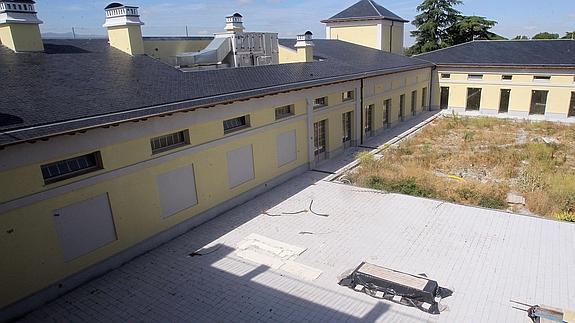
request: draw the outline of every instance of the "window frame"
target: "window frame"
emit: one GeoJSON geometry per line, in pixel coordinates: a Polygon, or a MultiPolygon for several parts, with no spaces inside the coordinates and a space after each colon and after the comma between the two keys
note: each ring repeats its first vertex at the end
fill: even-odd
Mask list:
{"type": "Polygon", "coordinates": [[[498,113],[507,113],[509,112],[510,100],[511,93],[511,89],[503,88],[501,90],[500,88],[500,93],[499,102],[498,113]],[[506,106],[504,110],[502,109],[504,101],[503,100],[506,96],[506,106]]]}
{"type": "Polygon", "coordinates": [[[313,109],[316,109],[328,106],[329,105],[328,100],[328,96],[322,96],[324,97],[319,97],[314,99],[313,105],[313,109]],[[317,103],[318,100],[323,100],[324,102],[320,104],[317,103]]]}
{"type": "Polygon", "coordinates": [[[350,91],[346,91],[342,92],[342,102],[352,101],[355,100],[355,90],[348,90],[350,91]],[[346,96],[347,94],[347,98],[346,96]]]}
{"type": "Polygon", "coordinates": [[[287,104],[289,105],[285,105],[278,107],[275,108],[275,120],[279,120],[282,119],[295,115],[295,108],[293,104],[287,104]],[[288,108],[290,112],[286,113],[278,113],[281,109],[285,109],[288,108]]]}
{"type": "Polygon", "coordinates": [[[482,88],[467,87],[467,91],[466,102],[465,111],[479,111],[481,110],[481,106],[482,88]],[[475,104],[471,107],[471,103],[475,103],[475,101],[470,102],[470,98],[471,99],[475,100],[475,97],[478,94],[477,108],[475,108],[475,104]],[[470,91],[474,91],[476,93],[470,93],[470,91]]]}
{"type": "Polygon", "coordinates": [[[573,91],[572,93],[571,91],[571,96],[569,108],[567,117],[575,117],[575,91],[573,91]]]}
{"type": "Polygon", "coordinates": [[[512,75],[504,74],[506,75],[502,75],[501,78],[502,81],[512,81],[513,79],[513,75],[512,75]]]}
{"type": "Polygon", "coordinates": [[[529,115],[545,115],[546,111],[547,104],[549,92],[548,90],[532,90],[531,100],[530,105],[529,115]],[[535,102],[535,97],[536,93],[544,93],[545,101],[545,102],[543,106],[543,113],[539,113],[539,110],[535,108],[538,105],[543,105],[540,103],[535,102]]]}
{"type": "Polygon", "coordinates": [[[468,74],[468,75],[467,79],[470,80],[483,80],[484,75],[482,74],[468,74]]]}
{"type": "Polygon", "coordinates": [[[250,127],[250,116],[248,115],[245,115],[241,116],[224,120],[223,121],[222,123],[224,131],[224,134],[227,134],[239,131],[250,127]],[[230,122],[236,120],[243,120],[240,125],[231,127],[226,129],[226,122],[230,122]]]}
{"type": "Polygon", "coordinates": [[[451,73],[441,73],[440,78],[441,79],[451,79],[451,73]]]}
{"type": "Polygon", "coordinates": [[[40,168],[45,185],[46,185],[66,180],[103,169],[103,164],[101,154],[99,150],[94,152],[53,162],[45,164],[40,166],[40,168]],[[91,156],[94,160],[94,164],[90,166],[76,170],[71,171],[57,175],[49,177],[45,177],[44,169],[49,167],[54,166],[58,167],[58,164],[71,162],[79,159],[84,157],[88,157],[91,156]]]}
{"type": "Polygon", "coordinates": [[[536,82],[550,82],[551,80],[551,76],[549,75],[534,75],[533,77],[533,81],[536,82]]]}
{"type": "Polygon", "coordinates": [[[152,154],[153,155],[159,154],[164,152],[188,145],[190,144],[189,133],[189,129],[183,130],[164,135],[150,138],[150,146],[152,154]],[[160,140],[164,138],[167,138],[175,135],[181,135],[181,140],[176,143],[157,148],[154,149],[154,140],[160,140]]]}

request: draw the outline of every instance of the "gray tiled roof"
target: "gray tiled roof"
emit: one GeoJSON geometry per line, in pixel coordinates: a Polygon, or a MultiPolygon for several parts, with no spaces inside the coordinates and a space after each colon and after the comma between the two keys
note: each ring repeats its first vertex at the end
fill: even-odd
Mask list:
{"type": "Polygon", "coordinates": [[[364,76],[379,75],[433,65],[428,62],[387,53],[361,46],[334,40],[316,40],[316,54],[327,60],[318,62],[287,64],[240,68],[235,68],[184,73],[148,56],[130,56],[108,46],[107,40],[97,39],[93,40],[45,40],[45,53],[15,53],[0,45],[0,83],[2,87],[0,98],[0,146],[91,127],[155,115],[202,107],[220,103],[341,81],[357,79],[364,76]]]}
{"type": "Polygon", "coordinates": [[[475,41],[415,56],[415,57],[429,61],[439,65],[454,65],[528,67],[532,66],[549,67],[575,67],[575,41],[571,40],[512,40],[510,41],[475,41]]]}
{"type": "Polygon", "coordinates": [[[387,19],[397,21],[406,22],[408,21],[400,17],[382,6],[371,0],[361,0],[350,7],[346,9],[326,20],[321,21],[326,22],[348,20],[373,19],[387,19]]]}

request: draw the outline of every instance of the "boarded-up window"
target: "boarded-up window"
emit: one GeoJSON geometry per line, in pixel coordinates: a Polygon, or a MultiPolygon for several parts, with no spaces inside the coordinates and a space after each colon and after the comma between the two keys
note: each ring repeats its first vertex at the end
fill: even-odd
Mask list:
{"type": "Polygon", "coordinates": [[[296,131],[295,130],[278,135],[277,140],[277,151],[278,157],[277,162],[279,167],[283,166],[296,160],[297,158],[296,135],[296,131]]]}
{"type": "Polygon", "coordinates": [[[158,175],[157,180],[158,189],[159,191],[160,203],[162,210],[162,218],[166,218],[198,204],[194,171],[193,166],[186,166],[166,173],[158,175]]]}
{"type": "Polygon", "coordinates": [[[255,178],[254,174],[253,153],[253,149],[252,145],[248,145],[238,149],[231,151],[227,153],[228,174],[229,182],[229,187],[233,188],[249,181],[255,178]]]}
{"type": "Polygon", "coordinates": [[[118,239],[117,238],[108,196],[106,193],[97,197],[77,203],[68,206],[54,211],[54,222],[61,248],[65,261],[70,261],[97,249],[118,239]]]}

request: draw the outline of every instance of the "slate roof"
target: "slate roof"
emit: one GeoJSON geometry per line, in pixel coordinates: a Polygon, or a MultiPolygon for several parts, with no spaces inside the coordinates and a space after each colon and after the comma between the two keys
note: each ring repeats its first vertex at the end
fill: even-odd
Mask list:
{"type": "Polygon", "coordinates": [[[400,17],[382,6],[371,0],[361,0],[353,5],[328,19],[322,21],[322,23],[342,21],[356,20],[377,19],[385,19],[403,22],[408,22],[408,21],[400,17]]]}
{"type": "Polygon", "coordinates": [[[129,120],[197,108],[270,94],[401,71],[430,66],[429,62],[388,53],[336,40],[316,40],[315,54],[326,61],[200,71],[187,74],[148,56],[131,56],[110,47],[105,39],[79,40],[45,40],[45,53],[15,53],[0,45],[0,82],[2,90],[0,97],[0,146],[129,120]]]}
{"type": "Polygon", "coordinates": [[[438,65],[461,66],[465,65],[474,66],[529,67],[575,67],[575,41],[571,40],[513,40],[511,41],[475,41],[415,56],[415,57],[429,61],[438,65]]]}

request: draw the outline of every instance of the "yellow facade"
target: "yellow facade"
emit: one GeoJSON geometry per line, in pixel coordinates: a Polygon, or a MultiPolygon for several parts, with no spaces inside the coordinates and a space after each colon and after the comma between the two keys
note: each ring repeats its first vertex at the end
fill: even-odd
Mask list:
{"type": "Polygon", "coordinates": [[[111,46],[124,52],[131,55],[141,55],[145,54],[144,45],[140,25],[128,25],[124,26],[107,27],[109,40],[111,46]]]}
{"type": "MultiPolygon", "coordinates": [[[[343,150],[343,113],[353,112],[353,142],[359,141],[357,122],[360,99],[365,105],[376,104],[374,130],[383,130],[383,101],[390,97],[393,101],[392,118],[399,108],[399,95],[406,94],[406,111],[410,105],[410,91],[429,87],[430,68],[412,71],[365,79],[362,98],[358,81],[335,84],[204,109],[107,128],[96,129],[72,136],[63,136],[44,141],[7,147],[3,152],[3,160],[0,164],[0,182],[14,184],[0,186],[0,232],[10,233],[0,235],[0,253],[5,256],[0,259],[0,281],[3,291],[0,295],[0,307],[6,306],[43,289],[201,214],[286,174],[308,167],[315,157],[309,155],[310,147],[309,130],[312,122],[327,120],[327,152],[332,156],[343,150]],[[69,261],[64,258],[54,220],[54,210],[99,196],[108,193],[117,240],[69,261]],[[157,176],[183,166],[190,166],[194,169],[197,204],[171,216],[162,218],[157,176]],[[104,169],[51,184],[45,184],[40,169],[41,165],[99,150],[104,169]],[[252,144],[254,179],[232,188],[229,187],[226,155],[232,150],[252,144]],[[184,130],[189,130],[190,144],[157,154],[151,154],[150,138],[184,130]],[[295,130],[297,159],[278,167],[278,150],[275,137],[295,130]],[[223,129],[223,120],[249,114],[249,128],[226,134],[223,129]],[[291,116],[276,121],[275,108],[288,104],[293,105],[295,113],[291,116]],[[314,98],[328,96],[328,106],[317,109],[307,106],[314,98]],[[354,100],[343,101],[342,92],[355,91],[354,100]]],[[[417,112],[423,108],[418,104],[417,112]]]]}
{"type": "Polygon", "coordinates": [[[193,52],[198,52],[204,49],[212,41],[208,39],[172,39],[168,38],[164,39],[148,39],[144,38],[143,43],[145,54],[160,60],[171,65],[175,65],[175,58],[178,53],[193,52]]]}
{"type": "Polygon", "coordinates": [[[37,24],[4,24],[0,26],[0,43],[16,52],[39,52],[44,50],[43,44],[39,27],[37,24]]]}
{"type": "Polygon", "coordinates": [[[313,47],[300,48],[294,49],[279,45],[279,64],[292,63],[310,62],[314,61],[313,51],[313,47]]]}
{"type": "Polygon", "coordinates": [[[381,39],[379,25],[373,24],[375,25],[351,26],[331,27],[330,32],[329,39],[335,39],[344,41],[368,47],[376,49],[380,49],[381,39]]]}
{"type": "Polygon", "coordinates": [[[499,110],[500,98],[502,89],[510,90],[509,107],[509,115],[528,117],[530,111],[532,95],[532,91],[548,91],[545,115],[552,119],[562,119],[567,117],[571,95],[575,90],[575,72],[567,70],[533,70],[523,69],[519,70],[490,68],[445,68],[439,67],[434,75],[433,98],[433,107],[440,107],[440,87],[449,87],[449,99],[448,106],[455,111],[464,112],[467,104],[467,88],[481,88],[480,111],[489,114],[497,114],[499,110]],[[535,76],[550,76],[550,80],[536,80],[535,76]],[[472,79],[468,75],[483,75],[482,79],[472,79]],[[512,80],[503,80],[503,75],[511,76],[512,80]]]}

